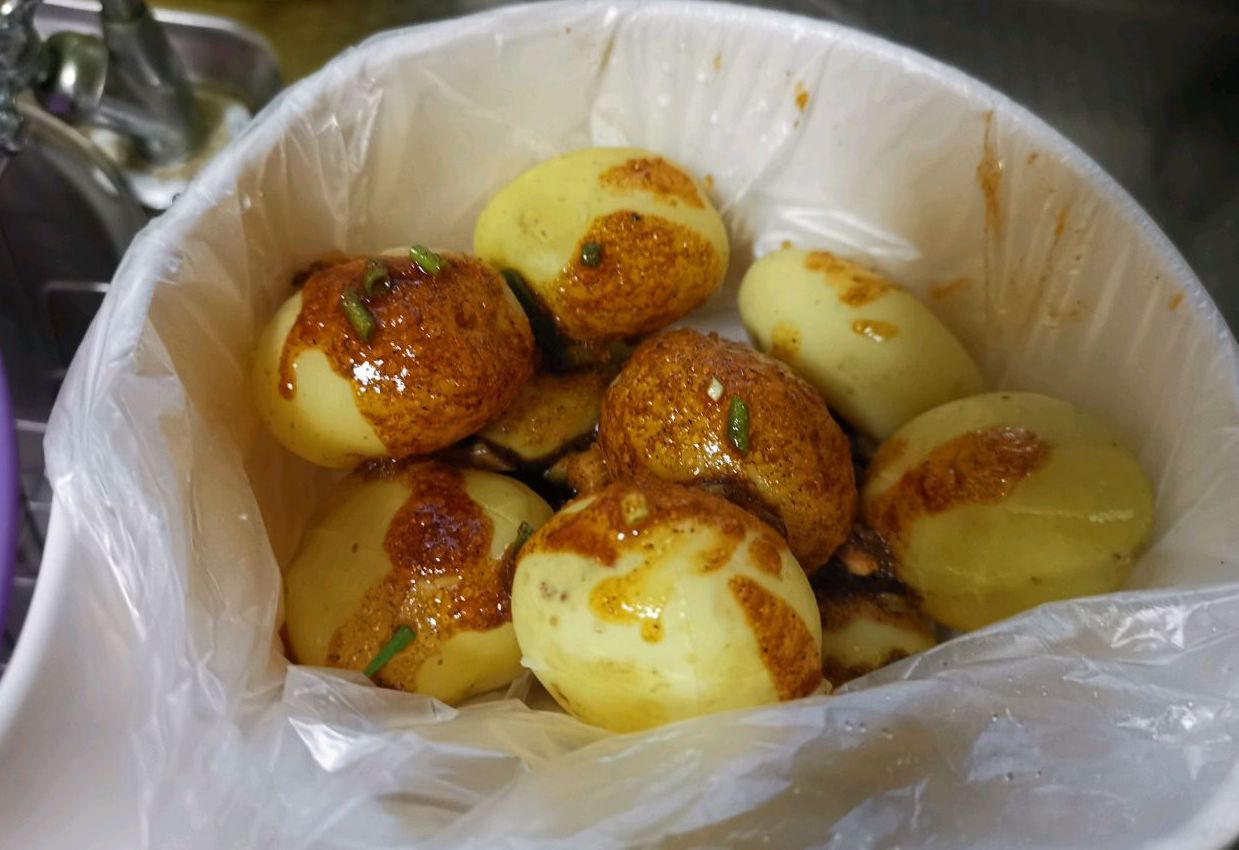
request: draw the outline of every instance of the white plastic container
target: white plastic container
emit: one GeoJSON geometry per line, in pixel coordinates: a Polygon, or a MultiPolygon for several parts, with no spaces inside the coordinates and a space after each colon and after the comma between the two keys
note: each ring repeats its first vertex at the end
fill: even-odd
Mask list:
{"type": "Polygon", "coordinates": [[[133,245],[67,380],[48,435],[49,469],[58,497],[43,573],[22,641],[0,689],[0,814],[6,847],[590,847],[669,846],[1216,847],[1239,832],[1239,354],[1206,292],[1145,214],[1078,150],[1008,99],[925,57],[834,25],[740,7],[664,2],[630,5],[595,2],[520,7],[378,37],[282,95],[133,245]],[[972,350],[991,385],[1062,395],[1118,426],[1157,485],[1156,535],[1124,594],[1046,606],[878,672],[832,697],[689,721],[638,735],[614,736],[510,699],[455,710],[421,697],[377,690],[355,674],[288,667],[275,642],[280,574],[326,477],[280,449],[259,425],[244,388],[249,348],[295,271],[327,250],[373,251],[412,240],[467,250],[475,214],[504,181],[550,155],[592,144],[637,144],[680,161],[707,178],[733,237],[729,285],[690,321],[740,338],[734,287],[748,261],[785,241],[833,250],[875,266],[922,296],[972,350]]]}

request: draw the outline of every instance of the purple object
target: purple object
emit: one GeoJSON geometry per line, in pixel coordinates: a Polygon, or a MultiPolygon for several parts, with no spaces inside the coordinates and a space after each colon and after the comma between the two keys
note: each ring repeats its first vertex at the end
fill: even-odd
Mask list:
{"type": "Polygon", "coordinates": [[[10,595],[14,579],[18,529],[19,507],[18,503],[19,493],[15,425],[3,363],[0,361],[0,629],[5,622],[10,595]]]}

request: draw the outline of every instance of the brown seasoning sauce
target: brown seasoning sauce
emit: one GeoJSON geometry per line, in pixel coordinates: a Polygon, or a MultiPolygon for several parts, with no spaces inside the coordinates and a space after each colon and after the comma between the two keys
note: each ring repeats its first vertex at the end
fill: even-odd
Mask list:
{"type": "Polygon", "coordinates": [[[561,330],[571,338],[590,343],[632,337],[656,331],[698,306],[712,292],[720,275],[720,257],[711,243],[693,229],[658,216],[627,211],[617,211],[594,219],[578,244],[569,263],[547,290],[547,304],[561,330]],[[582,245],[590,242],[602,245],[601,261],[594,267],[581,262],[582,245]]]}
{"type": "Polygon", "coordinates": [[[691,207],[703,209],[704,205],[693,180],[681,170],[659,157],[632,159],[604,171],[599,177],[599,183],[605,189],[618,192],[639,191],[650,193],[663,202],[673,204],[681,201],[691,207]]]}
{"type": "Polygon", "coordinates": [[[742,576],[733,576],[728,583],[729,589],[743,611],[746,620],[757,642],[761,658],[781,702],[809,695],[823,679],[820,653],[806,624],[790,605],[755,581],[742,576]]]}
{"type": "Polygon", "coordinates": [[[826,251],[809,252],[805,259],[805,266],[809,271],[823,271],[826,282],[835,287],[840,301],[849,307],[860,307],[873,302],[892,289],[892,284],[881,276],[844,261],[826,251]],[[840,277],[846,278],[840,286],[840,277]]]}
{"type": "MultiPolygon", "coordinates": [[[[913,524],[922,517],[938,514],[960,505],[999,503],[1008,497],[1018,484],[1042,466],[1049,457],[1050,446],[1027,429],[995,426],[967,433],[933,448],[922,463],[906,471],[901,478],[873,501],[865,511],[865,519],[890,545],[898,556],[913,524]]],[[[873,461],[878,465],[891,462],[879,452],[873,461]]],[[[894,443],[889,451],[901,453],[906,447],[894,443]]]]}

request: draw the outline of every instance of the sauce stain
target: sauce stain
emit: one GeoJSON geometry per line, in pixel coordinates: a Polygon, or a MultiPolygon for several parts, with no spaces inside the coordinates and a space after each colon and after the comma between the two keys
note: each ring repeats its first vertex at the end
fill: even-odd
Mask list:
{"type": "Polygon", "coordinates": [[[1028,156],[1026,160],[1026,164],[1032,165],[1038,161],[1039,157],[1039,153],[1034,151],[1028,154],[1028,156]]]}
{"type": "Polygon", "coordinates": [[[959,505],[996,504],[1006,499],[1018,484],[1042,466],[1050,455],[1050,446],[1027,429],[994,426],[965,434],[935,447],[922,463],[906,471],[900,479],[872,502],[865,511],[865,520],[886,540],[897,555],[901,554],[913,526],[920,518],[941,513],[959,505]]]}
{"type": "Polygon", "coordinates": [[[750,530],[771,535],[775,533],[755,518],[730,503],[699,490],[665,482],[625,480],[610,484],[591,496],[582,497],[568,504],[568,508],[588,500],[580,510],[562,510],[533,535],[521,550],[521,557],[534,553],[571,553],[592,559],[602,566],[613,567],[624,553],[648,553],[647,544],[666,545],[667,537],[684,537],[677,529],[710,528],[719,539],[713,544],[736,546],[750,530]],[[646,516],[632,523],[631,506],[634,495],[644,498],[646,516]]]}
{"type": "Polygon", "coordinates": [[[801,114],[805,113],[810,98],[810,94],[802,82],[798,81],[795,85],[794,92],[794,99],[797,109],[801,114]]]}
{"type": "Polygon", "coordinates": [[[698,209],[704,208],[704,204],[691,177],[660,157],[632,159],[608,169],[599,176],[599,183],[604,189],[621,192],[630,191],[640,191],[649,193],[662,202],[674,205],[679,201],[698,209]]]}
{"type": "Polygon", "coordinates": [[[860,307],[873,302],[892,289],[893,285],[884,278],[857,265],[843,260],[828,252],[822,251],[809,252],[805,259],[805,267],[811,271],[822,271],[827,283],[838,290],[838,297],[841,302],[851,307],[860,307]]]}
{"type": "Polygon", "coordinates": [[[590,610],[601,620],[620,625],[639,623],[642,640],[648,643],[658,643],[663,635],[662,614],[668,599],[666,589],[652,590],[650,586],[651,573],[656,563],[648,560],[628,573],[603,579],[591,591],[589,599],[590,610]]]}
{"type": "Polygon", "coordinates": [[[782,564],[782,553],[785,547],[782,541],[772,534],[761,534],[749,544],[748,553],[749,562],[761,572],[777,577],[781,574],[782,564]]]}
{"type": "Polygon", "coordinates": [[[770,355],[780,360],[789,361],[797,356],[801,347],[801,333],[796,325],[786,322],[777,322],[772,329],[770,355]]]}
{"type": "Polygon", "coordinates": [[[507,558],[495,560],[489,556],[494,526],[485,512],[466,492],[460,471],[433,460],[406,464],[372,465],[363,475],[368,478],[397,478],[411,487],[409,497],[390,522],[384,540],[384,549],[392,565],[388,575],[368,590],[356,611],[336,631],[329,642],[327,662],[332,667],[363,670],[402,624],[411,626],[418,636],[373,677],[379,685],[411,690],[420,666],[450,638],[461,631],[487,631],[510,621],[511,561],[507,558]]]}
{"type": "Polygon", "coordinates": [[[285,399],[296,396],[296,360],[308,348],[323,351],[335,373],[351,382],[357,407],[393,457],[432,452],[477,430],[506,407],[533,371],[533,338],[525,315],[505,298],[506,285],[499,275],[472,257],[444,253],[449,264],[436,275],[427,275],[413,261],[384,257],[392,283],[378,288],[365,301],[378,326],[368,344],[355,332],[339,302],[345,287],[361,288],[366,257],[334,263],[310,275],[302,286],[302,307],[284,343],[279,366],[279,392],[285,399]]]}
{"type": "Polygon", "coordinates": [[[1176,310],[1180,305],[1184,298],[1183,293],[1177,293],[1170,299],[1168,307],[1172,311],[1176,310]]]}
{"type": "Polygon", "coordinates": [[[728,587],[743,612],[747,623],[758,645],[760,656],[780,700],[784,701],[809,695],[823,679],[820,653],[806,624],[789,604],[753,580],[742,576],[735,576],[729,580],[728,587]]]}
{"type": "Polygon", "coordinates": [[[999,194],[1002,176],[1002,163],[997,157],[993,139],[993,110],[984,113],[985,127],[982,156],[976,168],[976,181],[982,193],[985,206],[985,228],[987,237],[1001,239],[1003,234],[1003,224],[999,202],[999,194]]]}
{"type": "Polygon", "coordinates": [[[1058,210],[1056,216],[1054,230],[1054,234],[1055,240],[1060,239],[1064,233],[1069,213],[1069,207],[1063,207],[1058,210]]]}
{"type": "Polygon", "coordinates": [[[716,72],[721,70],[722,66],[722,58],[721,53],[716,53],[713,59],[713,67],[716,72]]]}
{"type": "Polygon", "coordinates": [[[703,177],[703,182],[707,190],[713,190],[715,184],[715,180],[712,174],[708,173],[703,177]]]}
{"type": "Polygon", "coordinates": [[[973,284],[967,276],[962,276],[954,279],[933,285],[929,288],[928,293],[932,299],[941,299],[966,290],[973,284]]]}
{"type": "Polygon", "coordinates": [[[783,250],[791,249],[793,246],[792,240],[782,240],[779,247],[783,250]]]}
{"type": "Polygon", "coordinates": [[[710,242],[690,228],[661,217],[620,210],[593,220],[566,267],[542,294],[561,331],[571,338],[590,344],[641,335],[658,330],[693,309],[710,296],[721,273],[721,259],[710,242]],[[602,245],[601,261],[595,266],[586,266],[580,260],[581,246],[590,241],[602,245]]]}
{"type": "Polygon", "coordinates": [[[880,320],[858,319],[851,323],[852,332],[879,343],[887,341],[895,337],[898,332],[898,327],[892,323],[880,320]]]}

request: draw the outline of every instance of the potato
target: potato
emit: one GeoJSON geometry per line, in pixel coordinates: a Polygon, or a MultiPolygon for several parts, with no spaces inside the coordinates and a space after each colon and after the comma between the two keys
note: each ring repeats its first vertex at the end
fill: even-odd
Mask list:
{"type": "Polygon", "coordinates": [[[626,481],[570,503],[534,534],[518,555],[512,594],[513,621],[525,664],[566,711],[585,722],[619,732],[644,729],[688,717],[797,698],[811,693],[821,683],[819,619],[809,583],[779,535],[752,515],[699,489],[664,483],[626,481]]]}
{"type": "Polygon", "coordinates": [[[808,574],[814,572],[848,536],[855,512],[856,490],[849,444],[817,393],[787,366],[744,345],[685,329],[653,336],[638,347],[604,397],[597,444],[611,478],[635,477],[699,483],[753,512],[785,534],[794,555],[808,574]],[[747,451],[739,449],[728,437],[731,399],[741,399],[748,408],[747,451]]]}
{"type": "Polygon", "coordinates": [[[822,632],[822,660],[824,677],[836,687],[895,661],[934,647],[935,643],[931,630],[912,599],[902,594],[879,591],[871,592],[856,586],[846,587],[831,586],[816,589],[822,632]]]}
{"type": "Polygon", "coordinates": [[[287,647],[300,664],[364,670],[402,624],[412,627],[417,637],[372,677],[380,685],[430,695],[450,704],[505,685],[520,673],[520,655],[510,617],[511,550],[523,521],[537,527],[551,515],[551,508],[522,483],[499,475],[473,470],[460,471],[435,461],[421,461],[406,465],[390,465],[348,478],[331,496],[305,534],[298,552],[284,574],[287,647]]]}
{"type": "Polygon", "coordinates": [[[878,449],[867,474],[862,497],[863,517],[891,544],[901,578],[921,594],[927,614],[956,629],[974,629],[1048,601],[1112,592],[1122,584],[1151,529],[1153,502],[1151,485],[1135,459],[1110,429],[1065,401],[1028,393],[991,393],[946,404],[913,419],[878,449]]]}
{"type": "Polygon", "coordinates": [[[517,271],[566,337],[591,344],[648,334],[676,320],[703,302],[720,285],[728,263],[728,242],[724,224],[700,185],[679,166],[649,152],[627,148],[591,148],[560,156],[526,171],[502,189],[481,212],[474,234],[474,252],[493,267],[517,271]]]}
{"type": "Polygon", "coordinates": [[[477,434],[481,439],[511,454],[524,463],[539,463],[555,457],[572,444],[589,434],[597,426],[603,394],[607,384],[607,374],[600,369],[585,369],[564,373],[540,372],[525,384],[510,407],[477,434]]]}
{"type": "Polygon", "coordinates": [[[345,288],[362,289],[367,257],[354,258],[315,270],[277,312],[259,338],[252,371],[252,391],[261,417],[278,439],[295,454],[323,466],[346,468],[366,458],[428,454],[474,432],[507,408],[534,369],[534,344],[527,318],[498,273],[466,255],[443,254],[448,264],[434,276],[407,259],[383,258],[392,283],[376,287],[367,306],[378,325],[367,343],[350,322],[340,302],[345,288]]]}
{"type": "Polygon", "coordinates": [[[857,429],[881,441],[919,413],[946,402],[982,391],[981,373],[963,346],[923,303],[884,278],[825,252],[785,249],[764,256],[749,269],[740,286],[739,305],[743,323],[759,348],[788,363],[820,391],[830,406],[857,429]]]}

